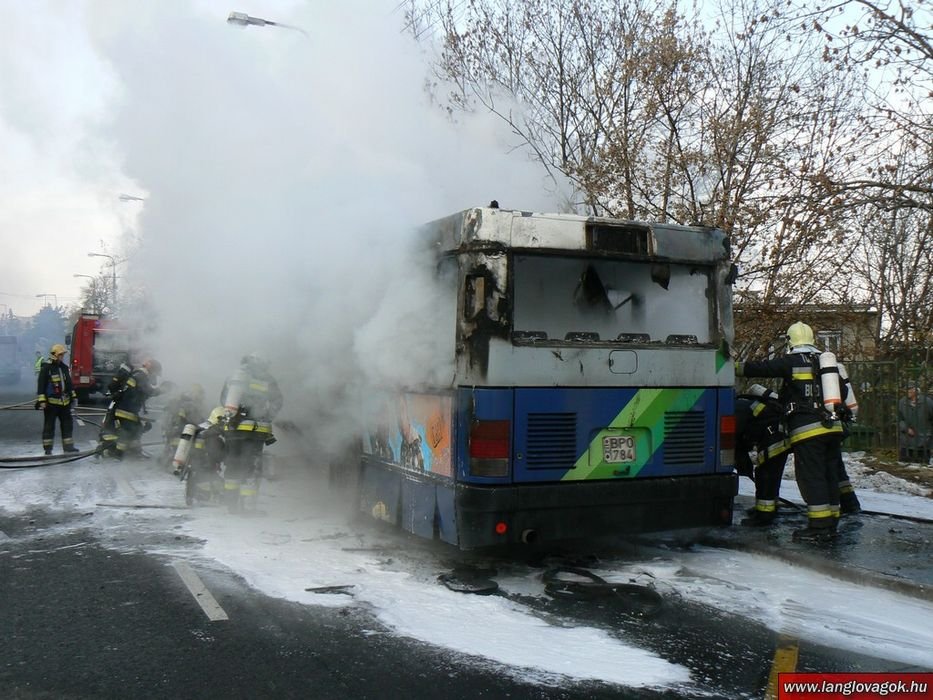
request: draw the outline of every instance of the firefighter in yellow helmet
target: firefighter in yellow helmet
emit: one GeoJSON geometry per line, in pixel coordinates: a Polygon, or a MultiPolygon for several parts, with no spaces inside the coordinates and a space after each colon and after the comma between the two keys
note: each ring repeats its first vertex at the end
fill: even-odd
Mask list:
{"type": "Polygon", "coordinates": [[[780,400],[785,412],[788,440],[794,455],[796,480],[807,506],[808,526],[793,533],[796,541],[829,541],[835,537],[839,508],[839,482],[836,460],[843,431],[841,420],[827,413],[824,407],[818,362],[820,353],[816,347],[812,327],[802,322],[796,322],[787,329],[788,352],[783,356],[768,360],[736,362],[736,376],[781,378],[783,383],[780,393],[780,400]]]}
{"type": "Polygon", "coordinates": [[[77,403],[77,395],[73,385],[68,366],[63,360],[68,350],[63,344],[53,344],[50,350],[48,361],[41,363],[37,380],[37,396],[35,408],[44,412],[44,419],[42,437],[42,443],[45,455],[50,455],[53,447],[56,421],[60,422],[62,443],[64,452],[78,452],[73,439],[74,414],[77,403]]]}

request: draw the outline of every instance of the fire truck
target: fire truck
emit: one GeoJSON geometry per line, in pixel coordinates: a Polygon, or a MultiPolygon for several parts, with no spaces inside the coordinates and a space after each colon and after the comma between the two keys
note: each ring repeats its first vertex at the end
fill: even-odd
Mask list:
{"type": "Polygon", "coordinates": [[[85,402],[93,393],[104,393],[110,380],[116,373],[122,363],[130,363],[135,359],[134,338],[129,328],[115,319],[107,318],[97,314],[82,314],[76,322],[72,332],[65,342],[70,345],[71,375],[80,402],[85,402]]]}

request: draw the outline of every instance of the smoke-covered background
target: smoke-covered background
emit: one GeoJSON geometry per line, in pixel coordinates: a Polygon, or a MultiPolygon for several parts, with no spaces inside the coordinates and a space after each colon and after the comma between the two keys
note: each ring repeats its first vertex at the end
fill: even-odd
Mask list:
{"type": "MultiPolygon", "coordinates": [[[[144,198],[134,223],[122,230],[129,261],[119,267],[121,301],[133,299],[135,319],[152,330],[146,342],[163,364],[165,376],[181,386],[201,382],[211,402],[246,352],[266,353],[287,397],[284,415],[293,418],[339,414],[342,391],[355,377],[378,383],[416,382],[451,360],[453,321],[430,285],[430,269],[411,241],[417,224],[497,198],[504,207],[554,210],[542,176],[521,153],[514,152],[500,123],[483,115],[454,124],[425,95],[426,69],[421,50],[402,29],[404,18],[394,2],[244,2],[234,8],[218,2],[175,3],[134,1],[90,3],[72,17],[74,32],[85,32],[107,90],[97,89],[104,103],[84,116],[82,150],[90,163],[114,169],[97,180],[116,182],[144,198]],[[281,27],[235,27],[224,20],[231,9],[300,27],[308,34],[281,27]],[[86,155],[89,142],[97,157],[86,155]]],[[[53,11],[54,4],[40,4],[36,10],[53,11]]],[[[45,108],[56,108],[51,94],[45,108]]]]}

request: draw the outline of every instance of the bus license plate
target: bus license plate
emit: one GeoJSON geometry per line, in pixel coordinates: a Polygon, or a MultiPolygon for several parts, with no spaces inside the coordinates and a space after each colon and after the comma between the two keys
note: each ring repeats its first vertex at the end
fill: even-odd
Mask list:
{"type": "Polygon", "coordinates": [[[603,455],[606,463],[617,463],[632,462],[636,461],[635,441],[633,436],[627,435],[615,435],[603,437],[603,455]]]}

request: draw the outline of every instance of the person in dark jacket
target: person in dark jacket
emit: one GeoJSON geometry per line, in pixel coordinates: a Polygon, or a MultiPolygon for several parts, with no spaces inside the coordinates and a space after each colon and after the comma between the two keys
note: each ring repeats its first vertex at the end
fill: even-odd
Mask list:
{"type": "Polygon", "coordinates": [[[283,396],[278,384],[271,374],[269,361],[259,353],[252,353],[242,358],[240,368],[225,382],[220,399],[226,413],[224,438],[226,449],[224,479],[225,498],[229,511],[233,513],[241,512],[253,508],[258,495],[259,483],[262,472],[262,453],[265,445],[271,445],[275,440],[272,429],[272,421],[283,406],[283,396]]]}
{"type": "Polygon", "coordinates": [[[899,460],[904,462],[919,463],[926,465],[929,461],[931,438],[933,434],[933,399],[926,395],[918,393],[917,383],[912,380],[907,382],[906,395],[899,400],[897,410],[898,415],[899,443],[899,460]]]}
{"type": "Polygon", "coordinates": [[[794,530],[794,539],[800,541],[827,541],[835,537],[839,508],[839,481],[837,457],[843,430],[840,419],[831,417],[823,406],[818,360],[820,353],[815,346],[812,328],[805,323],[797,322],[788,327],[787,336],[789,352],[783,356],[768,360],[735,363],[737,376],[782,378],[783,382],[780,393],[781,402],[784,408],[789,442],[795,458],[795,471],[798,487],[807,505],[808,522],[806,528],[794,530]]]}
{"type": "Polygon", "coordinates": [[[789,449],[789,444],[782,425],[783,409],[775,392],[755,383],[736,398],[735,406],[737,443],[736,448],[736,462],[738,474],[753,478],[755,485],[755,505],[748,517],[740,521],[743,526],[766,527],[772,524],[776,517],[781,482],[789,449]],[[753,449],[756,453],[756,464],[753,468],[749,453],[753,449]]]}
{"type": "Polygon", "coordinates": [[[161,393],[163,388],[155,385],[161,373],[161,363],[150,358],[144,361],[141,366],[133,370],[122,387],[114,389],[113,399],[100,435],[102,450],[121,460],[127,452],[141,453],[140,437],[149,426],[141,420],[140,413],[146,400],[161,393]]]}
{"type": "Polygon", "coordinates": [[[77,397],[67,364],[63,360],[67,350],[63,344],[56,344],[51,347],[48,361],[42,363],[39,370],[37,382],[37,396],[35,408],[44,412],[44,420],[42,434],[42,444],[46,455],[52,454],[56,420],[60,423],[62,444],[64,452],[78,452],[73,440],[74,412],[77,405],[77,397]]]}

